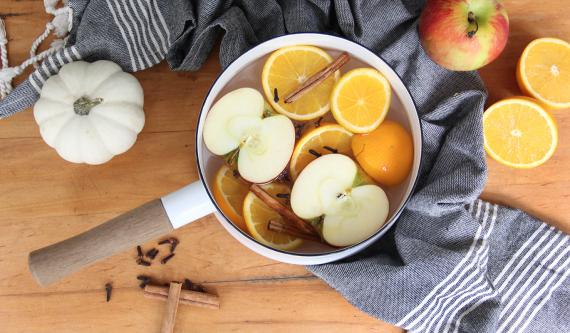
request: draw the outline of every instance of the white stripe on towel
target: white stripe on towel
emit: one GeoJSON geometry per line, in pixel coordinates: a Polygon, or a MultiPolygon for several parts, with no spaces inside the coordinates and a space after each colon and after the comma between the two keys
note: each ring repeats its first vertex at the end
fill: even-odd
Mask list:
{"type": "Polygon", "coordinates": [[[167,49],[163,47],[162,50],[155,36],[158,36],[163,42],[165,37],[161,35],[160,31],[156,30],[155,24],[156,22],[153,23],[154,20],[149,19],[148,11],[145,5],[140,0],[136,0],[136,3],[139,8],[139,12],[143,14],[145,23],[146,21],[145,28],[148,33],[155,48],[156,53],[158,53],[162,58],[165,54],[167,49]]]}
{"type": "Polygon", "coordinates": [[[123,38],[124,43],[126,44],[128,53],[129,53],[129,57],[131,61],[131,66],[133,71],[137,71],[137,68],[129,40],[128,41],[127,36],[123,28],[119,22],[119,20],[110,2],[110,0],[106,0],[106,2],[116,24],[123,38]]]}
{"type": "MultiPolygon", "coordinates": [[[[455,325],[454,333],[458,332],[460,323],[463,318],[464,317],[484,302],[496,296],[497,294],[495,289],[491,289],[486,292],[478,296],[479,298],[473,305],[461,314],[458,318],[456,322],[453,322],[453,319],[461,309],[460,307],[456,308],[449,318],[451,318],[447,323],[446,327],[444,328],[443,332],[449,332],[452,325],[455,325]]],[[[476,298],[477,296],[474,296],[473,299],[468,300],[464,303],[468,304],[476,298]]]]}
{"type": "Polygon", "coordinates": [[[152,11],[152,7],[149,0],[145,0],[143,7],[144,9],[143,13],[147,19],[151,21],[157,37],[159,38],[163,49],[163,52],[166,53],[170,44],[166,41],[165,37],[158,24],[155,17],[156,16],[152,11]]]}
{"type": "Polygon", "coordinates": [[[56,53],[56,60],[57,60],[60,67],[66,64],[63,59],[62,56],[62,52],[64,52],[62,48],[61,50],[56,53]]]}
{"type": "MultiPolygon", "coordinates": [[[[528,257],[533,250],[527,251],[528,247],[532,244],[536,245],[541,244],[544,238],[548,236],[548,230],[546,232],[537,243],[533,240],[545,229],[553,230],[553,227],[549,227],[545,224],[542,224],[515,254],[494,281],[495,285],[501,284],[504,277],[506,273],[510,271],[512,264],[518,263],[517,267],[511,271],[515,271],[523,264],[524,258],[523,259],[519,261],[519,257],[524,253],[524,257],[528,257]]],[[[509,280],[513,277],[511,276],[507,279],[509,280]]]]}
{"type": "Polygon", "coordinates": [[[51,75],[51,74],[48,68],[47,69],[47,64],[45,61],[38,67],[38,71],[44,81],[48,79],[51,75]]]}
{"type": "MultiPolygon", "coordinates": [[[[533,267],[536,262],[540,262],[547,253],[551,253],[553,244],[556,242],[561,235],[560,233],[547,232],[541,239],[527,254],[521,261],[504,282],[500,283],[495,283],[501,296],[502,302],[508,301],[501,312],[501,318],[504,312],[513,304],[514,298],[509,296],[516,291],[515,297],[520,291],[520,283],[526,281],[524,278],[528,276],[528,272],[533,267]],[[518,269],[521,268],[523,261],[525,267],[521,273],[518,273],[518,269]],[[513,282],[509,284],[510,280],[516,276],[516,278],[513,282]],[[535,250],[540,249],[538,253],[534,254],[535,250]],[[543,243],[548,240],[545,246],[543,243]],[[530,260],[526,261],[524,260],[530,258],[530,260]],[[529,256],[533,254],[531,259],[529,256]],[[508,289],[504,292],[506,287],[508,289]],[[547,237],[549,236],[555,236],[553,237],[547,237]]],[[[558,249],[559,245],[555,247],[558,249]]]]}
{"type": "Polygon", "coordinates": [[[170,33],[165,21],[165,20],[161,12],[158,7],[156,0],[150,0],[152,3],[154,7],[156,13],[166,33],[168,45],[169,47],[171,44],[170,37],[170,33]]]}
{"type": "Polygon", "coordinates": [[[41,87],[36,83],[34,78],[32,77],[34,76],[30,76],[29,79],[29,81],[34,89],[39,93],[37,94],[41,93],[41,87]]]}
{"type": "Polygon", "coordinates": [[[116,13],[117,11],[120,18],[120,22],[123,24],[127,31],[128,37],[130,37],[130,42],[132,46],[133,51],[137,58],[136,58],[139,64],[139,70],[144,68],[145,66],[142,58],[138,48],[136,47],[137,43],[129,23],[126,19],[120,6],[119,1],[115,1],[111,2],[114,3],[116,7],[116,13]]]}
{"type": "MultiPolygon", "coordinates": [[[[449,313],[459,306],[462,307],[467,304],[458,304],[467,297],[473,295],[479,295],[488,290],[493,290],[491,285],[486,278],[489,245],[488,247],[488,240],[493,230],[496,221],[497,213],[497,205],[493,205],[491,221],[486,233],[483,236],[479,249],[472,265],[474,269],[466,278],[465,276],[471,268],[466,268],[462,274],[457,278],[461,280],[460,284],[454,287],[455,292],[441,298],[440,300],[447,299],[440,304],[441,309],[437,311],[437,307],[431,311],[436,313],[428,320],[423,322],[419,329],[422,330],[428,322],[429,324],[425,331],[434,331],[439,332],[449,313]],[[479,291],[473,294],[473,289],[477,289],[479,291]],[[468,285],[474,277],[475,281],[468,285]],[[436,327],[432,330],[431,328],[435,323],[436,327]]],[[[490,204],[486,203],[485,214],[483,218],[485,222],[489,217],[489,208],[490,204]]]]}
{"type": "MultiPolygon", "coordinates": [[[[489,294],[485,297],[483,297],[474,304],[459,315],[458,319],[454,322],[450,321],[446,327],[446,331],[450,330],[452,323],[454,327],[453,333],[457,333],[459,330],[461,322],[464,318],[483,303],[488,300],[498,296],[499,294],[498,286],[501,282],[507,273],[511,272],[510,276],[519,269],[521,265],[523,265],[528,256],[533,252],[536,247],[542,245],[545,240],[554,233],[554,228],[545,224],[541,224],[511,258],[497,277],[492,283],[496,287],[495,291],[489,294]],[[511,271],[512,266],[517,263],[516,267],[511,271]],[[519,259],[524,253],[524,258],[519,261],[519,259]],[[538,241],[535,240],[542,234],[542,235],[538,241]],[[531,250],[527,249],[533,245],[531,250]]],[[[512,277],[508,277],[505,283],[508,283],[512,277]]]]}
{"type": "Polygon", "coordinates": [[[152,61],[148,57],[146,48],[144,47],[141,39],[141,35],[140,31],[141,27],[139,27],[132,14],[132,10],[127,4],[127,0],[124,0],[120,2],[123,5],[121,6],[118,1],[116,4],[121,14],[120,14],[124,21],[129,31],[133,30],[135,38],[133,38],[133,46],[137,49],[137,53],[142,54],[142,58],[144,58],[145,64],[140,69],[147,68],[153,65],[152,61]],[[122,12],[126,12],[126,20],[122,13],[122,12]]]}
{"type": "Polygon", "coordinates": [[[528,312],[529,307],[533,305],[534,302],[529,302],[528,298],[532,296],[538,297],[544,294],[547,290],[543,287],[537,293],[536,290],[544,280],[548,278],[544,285],[550,285],[555,278],[559,275],[558,270],[564,271],[568,261],[559,267],[558,268],[558,263],[567,255],[570,250],[567,246],[561,253],[556,251],[563,245],[567,245],[567,241],[564,237],[561,242],[553,249],[550,249],[550,253],[544,260],[540,260],[543,264],[549,266],[545,268],[539,263],[531,276],[526,279],[526,283],[521,287],[516,289],[519,291],[512,297],[507,305],[503,308],[498,331],[503,331],[512,332],[512,329],[516,327],[522,318],[521,315],[528,312]],[[532,287],[529,288],[529,284],[541,271],[542,273],[538,281],[534,282],[532,287]],[[510,315],[505,319],[503,318],[506,314],[509,308],[515,305],[517,306],[510,312],[510,315]],[[548,264],[546,263],[557,253],[559,254],[552,263],[548,264]],[[512,320],[515,320],[515,324],[509,325],[512,320]],[[522,299],[515,302],[520,296],[522,299]]]}
{"type": "Polygon", "coordinates": [[[55,60],[54,62],[55,56],[53,55],[47,58],[49,63],[53,69],[56,74],[59,70],[59,66],[57,64],[56,66],[55,60]]]}
{"type": "Polygon", "coordinates": [[[75,46],[71,46],[70,48],[73,54],[74,56],[75,54],[76,59],[73,59],[72,57],[72,61],[75,60],[81,60],[82,58],[82,57],[78,51],[77,50],[75,46]]]}
{"type": "MultiPolygon", "coordinates": [[[[491,224],[488,232],[484,238],[481,246],[484,247],[484,252],[480,261],[479,270],[475,270],[474,273],[478,274],[484,285],[483,292],[472,292],[467,294],[471,297],[464,298],[461,302],[461,297],[447,307],[446,311],[444,312],[442,316],[435,316],[437,324],[433,331],[440,332],[442,328],[442,325],[447,324],[445,330],[448,330],[447,326],[451,323],[460,309],[466,306],[478,298],[486,296],[487,293],[494,291],[492,284],[487,279],[487,266],[489,255],[489,249],[488,240],[496,222],[498,210],[498,206],[494,203],[492,211],[491,224]]],[[[472,285],[470,288],[473,289],[472,285]]]]}
{"type": "Polygon", "coordinates": [[[70,63],[74,61],[74,60],[71,55],[69,51],[72,48],[67,48],[63,50],[63,54],[65,58],[66,63],[70,63]]]}
{"type": "Polygon", "coordinates": [[[151,56],[153,59],[151,65],[158,63],[160,60],[156,55],[149,43],[149,39],[147,34],[147,30],[149,23],[148,21],[143,21],[139,14],[139,10],[137,9],[133,0],[129,0],[129,6],[135,16],[139,26],[137,27],[141,32],[143,41],[145,45],[145,50],[146,54],[151,56]]]}
{"type": "Polygon", "coordinates": [[[35,69],[37,70],[33,72],[35,73],[32,73],[31,77],[34,77],[39,85],[41,86],[45,83],[45,79],[44,78],[40,73],[38,69],[35,69]]]}
{"type": "MultiPolygon", "coordinates": [[[[529,324],[536,315],[544,305],[551,297],[553,293],[566,279],[570,273],[570,269],[566,269],[566,270],[553,287],[548,289],[548,293],[534,308],[530,315],[523,317],[526,320],[522,324],[520,332],[524,332],[529,324]]],[[[532,303],[537,300],[532,299],[532,303]]]]}
{"type": "MultiPolygon", "coordinates": [[[[472,243],[466,255],[445,279],[438,284],[423,300],[420,304],[400,321],[396,325],[409,329],[413,329],[415,325],[432,312],[432,308],[438,299],[439,298],[447,293],[464,273],[464,271],[473,265],[472,255],[479,256],[478,252],[482,249],[478,244],[481,239],[481,235],[488,229],[487,220],[484,218],[475,235],[472,243]],[[418,314],[419,314],[412,322],[408,324],[409,320],[418,314]]],[[[476,200],[477,212],[474,219],[479,220],[481,209],[483,202],[480,200],[476,200]]],[[[490,209],[488,205],[486,205],[486,210],[490,209]]]]}

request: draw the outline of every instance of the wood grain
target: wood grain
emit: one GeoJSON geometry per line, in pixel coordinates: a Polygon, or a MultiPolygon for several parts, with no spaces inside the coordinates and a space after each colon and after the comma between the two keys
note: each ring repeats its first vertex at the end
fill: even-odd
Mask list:
{"type": "Polygon", "coordinates": [[[77,271],[108,257],[135,247],[140,244],[162,236],[172,231],[173,228],[160,199],[155,199],[116,217],[82,233],[43,248],[35,250],[29,254],[29,269],[33,276],[40,285],[46,286],[59,280],[77,271]]]}
{"type": "MultiPolygon", "coordinates": [[[[219,71],[216,55],[212,55],[198,73],[171,72],[164,63],[136,75],[146,92],[145,101],[146,125],[135,146],[128,152],[101,166],[75,166],[64,161],[42,141],[30,110],[0,121],[0,273],[0,332],[81,332],[134,333],[159,331],[165,302],[145,299],[136,279],[137,274],[147,274],[162,282],[189,278],[221,297],[221,307],[219,311],[192,307],[180,307],[176,325],[179,332],[401,332],[401,330],[372,318],[348,304],[341,296],[301,267],[271,261],[255,254],[238,243],[210,216],[172,233],[181,240],[176,256],[166,265],[136,266],[134,249],[106,259],[47,288],[41,288],[35,283],[27,269],[27,255],[30,251],[85,231],[117,215],[196,180],[193,139],[197,112],[210,85],[219,71]],[[105,304],[104,284],[113,281],[113,299],[105,304]]],[[[489,179],[483,197],[523,209],[570,233],[570,115],[568,110],[554,112],[560,131],[560,145],[552,160],[535,170],[511,170],[488,159],[489,179]]],[[[533,38],[551,36],[569,39],[570,22],[563,13],[567,10],[567,0],[508,0],[504,2],[510,16],[511,31],[507,49],[495,62],[480,71],[489,91],[488,104],[505,97],[520,94],[515,82],[515,62],[525,45],[533,38]]],[[[31,41],[44,30],[47,17],[41,1],[12,1],[0,1],[0,15],[7,20],[10,63],[15,64],[27,58],[31,41]]],[[[156,240],[143,245],[148,248],[156,246],[156,240]]]]}
{"type": "MultiPolygon", "coordinates": [[[[282,333],[298,332],[303,333],[323,332],[344,333],[348,332],[361,333],[376,333],[397,332],[388,325],[380,322],[361,312],[356,310],[339,295],[313,276],[301,279],[275,279],[209,283],[205,285],[207,291],[220,295],[221,309],[215,310],[193,307],[181,306],[177,315],[176,332],[205,332],[228,333],[232,332],[265,333],[269,332],[282,333]]],[[[129,333],[159,332],[165,303],[159,300],[149,300],[143,297],[143,293],[133,282],[130,287],[114,287],[112,300],[106,304],[103,285],[96,289],[85,288],[68,292],[44,292],[27,295],[6,295],[0,296],[2,307],[0,312],[3,332],[58,333],[96,332],[129,333]]]]}

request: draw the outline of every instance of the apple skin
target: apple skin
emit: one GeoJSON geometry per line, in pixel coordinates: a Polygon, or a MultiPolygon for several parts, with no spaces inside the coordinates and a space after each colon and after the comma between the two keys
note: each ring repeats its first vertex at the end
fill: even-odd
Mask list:
{"type": "Polygon", "coordinates": [[[456,71],[466,71],[475,70],[484,66],[496,59],[504,48],[507,42],[509,31],[509,20],[506,10],[498,0],[428,0],[422,12],[419,22],[419,33],[421,42],[424,49],[434,62],[445,68],[456,71]]]}

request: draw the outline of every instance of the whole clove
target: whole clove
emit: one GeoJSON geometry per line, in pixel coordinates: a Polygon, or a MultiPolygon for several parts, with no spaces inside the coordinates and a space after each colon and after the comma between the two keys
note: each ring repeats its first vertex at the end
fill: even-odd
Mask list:
{"type": "Polygon", "coordinates": [[[159,250],[155,248],[153,248],[148,251],[147,251],[145,255],[152,260],[154,260],[159,252],[159,250]]]}
{"type": "Polygon", "coordinates": [[[192,281],[186,278],[185,278],[183,282],[183,284],[182,289],[189,290],[193,287],[193,285],[192,281]]]}
{"type": "Polygon", "coordinates": [[[179,240],[176,238],[172,237],[163,240],[158,243],[159,245],[170,244],[170,252],[173,253],[179,243],[179,240]]]}
{"type": "Polygon", "coordinates": [[[275,103],[278,103],[279,101],[279,97],[277,88],[274,88],[273,94],[274,92],[274,97],[273,99],[275,103]]]}
{"type": "Polygon", "coordinates": [[[201,292],[205,292],[205,290],[201,285],[197,284],[193,284],[191,288],[189,289],[192,291],[201,292]]]}
{"type": "Polygon", "coordinates": [[[138,274],[137,279],[141,281],[141,284],[140,282],[139,286],[142,290],[147,285],[151,283],[151,278],[149,276],[143,275],[139,275],[138,274]]]}
{"type": "Polygon", "coordinates": [[[324,118],[325,117],[319,117],[317,121],[313,124],[315,124],[315,127],[320,127],[321,123],[324,118]]]}
{"type": "Polygon", "coordinates": [[[290,194],[286,193],[278,193],[277,192],[276,197],[283,199],[288,199],[290,198],[290,194]]]}
{"type": "Polygon", "coordinates": [[[141,257],[139,258],[138,258],[136,262],[138,265],[145,266],[151,266],[151,263],[150,262],[145,260],[141,257]]]}
{"type": "Polygon", "coordinates": [[[304,123],[299,123],[301,124],[297,124],[294,126],[295,130],[295,138],[298,139],[302,136],[303,129],[304,127],[304,123]]]}
{"type": "Polygon", "coordinates": [[[143,257],[143,253],[142,249],[140,245],[139,245],[135,248],[137,249],[137,253],[138,257],[143,257]]]}
{"type": "Polygon", "coordinates": [[[203,292],[205,291],[203,287],[201,285],[193,283],[192,281],[186,278],[185,277],[183,284],[182,289],[187,290],[199,292],[203,292]]]}
{"type": "Polygon", "coordinates": [[[338,150],[329,146],[323,146],[324,149],[328,150],[333,153],[335,154],[338,153],[338,150]]]}
{"type": "Polygon", "coordinates": [[[111,298],[112,288],[112,284],[110,283],[106,283],[105,286],[106,298],[106,302],[109,302],[111,298]]]}
{"type": "Polygon", "coordinates": [[[149,276],[145,275],[138,275],[136,278],[141,281],[147,281],[147,282],[151,280],[151,278],[149,276]]]}
{"type": "Polygon", "coordinates": [[[165,264],[175,256],[175,253],[170,253],[170,254],[162,258],[160,262],[162,263],[160,264],[165,264]]]}
{"type": "Polygon", "coordinates": [[[173,253],[174,253],[175,250],[179,243],[178,239],[174,238],[171,238],[171,243],[170,252],[173,253]]]}
{"type": "Polygon", "coordinates": [[[309,152],[310,153],[318,158],[319,157],[323,156],[322,155],[316,151],[312,149],[310,149],[309,152]]]}

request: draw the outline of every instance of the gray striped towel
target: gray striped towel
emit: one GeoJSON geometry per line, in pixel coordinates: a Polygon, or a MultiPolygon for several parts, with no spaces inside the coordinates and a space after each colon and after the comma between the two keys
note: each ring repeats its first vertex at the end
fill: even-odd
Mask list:
{"type": "Polygon", "coordinates": [[[286,33],[320,31],[344,36],[377,52],[398,72],[409,88],[417,105],[424,133],[424,153],[420,181],[413,197],[396,225],[386,236],[363,252],[340,262],[308,267],[357,307],[378,318],[416,332],[570,332],[570,286],[567,280],[570,261],[570,237],[520,211],[478,200],[486,179],[481,122],[486,93],[478,74],[451,72],[441,69],[427,58],[418,41],[416,21],[424,2],[411,0],[372,1],[324,0],[301,1],[243,0],[230,1],[148,0],[70,0],[69,5],[73,12],[73,26],[65,47],[50,57],[22,84],[0,103],[0,116],[6,116],[34,104],[43,83],[64,64],[79,59],[111,59],[130,71],[142,70],[166,59],[173,70],[197,70],[216,42],[220,39],[220,61],[224,66],[257,43],[286,33]]]}

